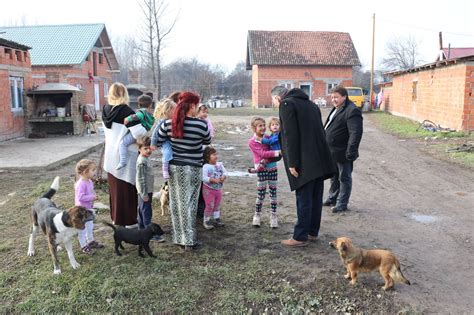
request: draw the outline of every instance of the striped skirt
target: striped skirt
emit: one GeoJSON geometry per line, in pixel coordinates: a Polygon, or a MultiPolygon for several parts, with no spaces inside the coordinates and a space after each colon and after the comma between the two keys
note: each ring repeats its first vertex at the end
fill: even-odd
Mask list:
{"type": "Polygon", "coordinates": [[[197,243],[196,219],[198,202],[199,195],[202,177],[202,170],[200,167],[192,166],[169,165],[169,190],[170,196],[169,205],[171,216],[173,239],[173,244],[192,246],[197,243]]]}

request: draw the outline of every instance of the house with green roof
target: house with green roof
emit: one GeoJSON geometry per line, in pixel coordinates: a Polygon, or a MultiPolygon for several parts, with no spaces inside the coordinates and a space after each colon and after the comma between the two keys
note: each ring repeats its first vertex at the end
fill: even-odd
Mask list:
{"type": "Polygon", "coordinates": [[[112,82],[112,76],[114,72],[119,72],[119,66],[106,29],[105,24],[72,24],[70,25],[44,25],[9,27],[0,27],[0,38],[31,47],[30,51],[32,71],[32,86],[37,87],[47,83],[66,83],[74,86],[84,91],[84,104],[95,104],[96,110],[100,110],[106,102],[109,86],[112,82]]]}
{"type": "Polygon", "coordinates": [[[3,141],[23,136],[24,132],[25,122],[23,109],[24,105],[24,89],[31,86],[31,64],[29,51],[30,47],[20,44],[16,42],[0,38],[0,141],[3,141]]]}

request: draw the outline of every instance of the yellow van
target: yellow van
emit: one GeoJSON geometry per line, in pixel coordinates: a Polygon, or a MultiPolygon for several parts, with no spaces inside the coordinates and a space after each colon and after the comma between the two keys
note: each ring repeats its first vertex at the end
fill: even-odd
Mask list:
{"type": "Polygon", "coordinates": [[[363,105],[365,100],[363,89],[359,87],[346,87],[346,91],[347,89],[349,99],[354,103],[357,107],[362,108],[363,105]]]}

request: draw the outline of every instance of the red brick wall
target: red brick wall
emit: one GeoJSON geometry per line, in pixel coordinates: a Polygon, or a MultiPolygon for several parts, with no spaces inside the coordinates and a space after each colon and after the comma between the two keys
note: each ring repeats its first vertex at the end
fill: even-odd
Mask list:
{"type": "Polygon", "coordinates": [[[312,83],[312,89],[310,99],[314,99],[321,96],[326,97],[326,89],[327,83],[331,83],[337,81],[344,86],[352,86],[352,67],[308,66],[262,66],[254,65],[252,68],[252,102],[254,107],[271,107],[271,97],[270,92],[273,87],[284,81],[291,81],[294,87],[300,87],[300,84],[308,83],[312,83]]]}
{"type": "MultiPolygon", "coordinates": [[[[12,54],[5,54],[5,47],[0,46],[0,141],[3,141],[23,136],[24,134],[25,118],[23,110],[16,111],[12,111],[11,103],[10,76],[23,77],[24,90],[30,89],[32,84],[31,77],[31,62],[29,52],[11,48],[12,54]],[[19,61],[16,52],[19,52],[20,56],[19,61]]],[[[26,100],[24,96],[23,106],[26,107],[26,100]]]]}
{"type": "Polygon", "coordinates": [[[80,65],[68,66],[33,66],[33,81],[35,85],[41,85],[46,83],[46,73],[51,72],[60,72],[62,76],[61,81],[75,86],[79,83],[85,92],[84,102],[88,104],[95,104],[94,88],[94,84],[99,84],[100,98],[100,105],[102,106],[106,104],[107,100],[104,94],[104,85],[106,82],[109,87],[112,83],[112,72],[107,72],[108,68],[107,62],[104,55],[102,59],[104,63],[100,64],[98,54],[103,52],[101,50],[96,48],[89,55],[89,60],[80,65]],[[97,52],[96,64],[97,62],[96,75],[93,82],[89,82],[89,72],[93,75],[93,53],[97,52]]]}
{"type": "Polygon", "coordinates": [[[459,64],[446,66],[398,75],[393,77],[393,86],[390,92],[389,99],[389,104],[385,104],[385,110],[393,114],[409,118],[420,122],[426,119],[430,120],[444,127],[460,130],[474,130],[474,99],[473,95],[474,82],[473,65],[468,67],[464,64],[459,64]],[[417,92],[416,100],[412,100],[413,81],[418,81],[416,88],[417,92]]]}
{"type": "Polygon", "coordinates": [[[466,64],[466,74],[465,91],[464,93],[465,97],[465,101],[464,110],[462,118],[463,122],[462,130],[474,130],[474,63],[473,62],[466,64]]]}

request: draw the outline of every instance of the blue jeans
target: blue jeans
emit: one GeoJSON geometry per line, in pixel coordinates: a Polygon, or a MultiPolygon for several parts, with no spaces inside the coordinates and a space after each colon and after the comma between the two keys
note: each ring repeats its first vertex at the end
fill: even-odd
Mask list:
{"type": "Polygon", "coordinates": [[[294,229],[293,239],[300,241],[308,241],[308,234],[314,236],[318,236],[320,227],[322,208],[322,203],[324,187],[324,182],[322,178],[317,178],[296,189],[297,215],[297,222],[294,229]]]}
{"type": "Polygon", "coordinates": [[[331,179],[331,185],[329,191],[329,195],[328,199],[338,207],[347,208],[348,205],[352,187],[352,180],[353,162],[352,161],[348,162],[342,163],[337,162],[338,174],[334,175],[331,179]]]}
{"type": "Polygon", "coordinates": [[[149,200],[150,201],[146,202],[139,196],[138,197],[138,219],[137,217],[139,229],[144,229],[149,225],[151,224],[152,214],[152,193],[148,193],[149,200]]]}

